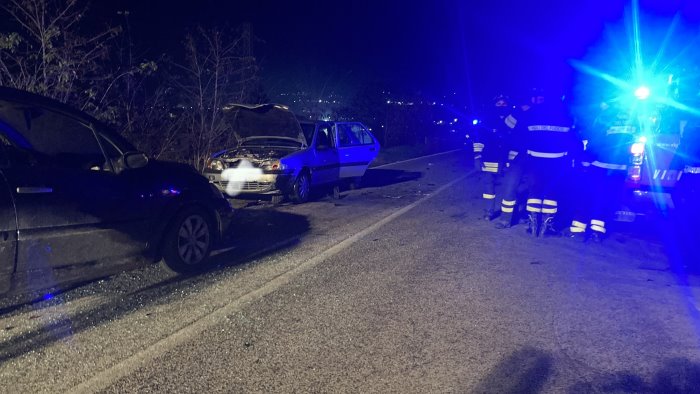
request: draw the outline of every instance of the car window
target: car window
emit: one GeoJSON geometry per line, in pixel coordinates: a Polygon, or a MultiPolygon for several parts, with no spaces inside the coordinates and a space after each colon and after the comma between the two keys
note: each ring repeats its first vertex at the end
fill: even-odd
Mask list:
{"type": "Polygon", "coordinates": [[[26,117],[24,124],[14,119],[18,131],[27,146],[21,146],[29,151],[39,163],[50,166],[56,166],[66,168],[93,170],[102,170],[107,169],[105,156],[91,128],[77,119],[42,108],[23,109],[26,117]]]}
{"type": "Polygon", "coordinates": [[[104,135],[100,134],[99,139],[105,154],[109,159],[114,160],[119,159],[125,152],[121,152],[119,148],[113,143],[111,139],[104,136],[104,135]]]}
{"type": "Polygon", "coordinates": [[[330,126],[319,126],[316,137],[316,147],[332,147],[332,141],[330,137],[330,126]]]}
{"type": "Polygon", "coordinates": [[[332,126],[329,124],[322,124],[318,126],[317,142],[316,143],[317,146],[321,146],[321,145],[329,147],[335,147],[334,140],[332,130],[332,126]]]}
{"type": "Polygon", "coordinates": [[[311,144],[316,126],[314,123],[300,123],[304,135],[307,142],[307,144],[311,144]]]}
{"type": "Polygon", "coordinates": [[[340,147],[349,146],[368,145],[374,143],[374,142],[371,136],[363,126],[359,124],[337,124],[338,132],[338,143],[340,147]]]}

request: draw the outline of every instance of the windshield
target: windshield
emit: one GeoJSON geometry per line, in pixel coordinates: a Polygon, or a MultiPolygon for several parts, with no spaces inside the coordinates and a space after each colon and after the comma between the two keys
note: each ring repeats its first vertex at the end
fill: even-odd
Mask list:
{"type": "Polygon", "coordinates": [[[302,130],[307,142],[310,143],[312,142],[316,126],[315,123],[301,123],[301,126],[302,130]]]}

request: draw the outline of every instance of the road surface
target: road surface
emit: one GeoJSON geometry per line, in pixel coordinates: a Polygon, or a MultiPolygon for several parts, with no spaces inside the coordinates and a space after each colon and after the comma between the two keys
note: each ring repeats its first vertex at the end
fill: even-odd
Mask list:
{"type": "Polygon", "coordinates": [[[521,226],[501,231],[480,219],[478,184],[463,151],[456,151],[370,170],[361,189],[344,192],[340,200],[321,195],[308,204],[279,206],[241,201],[229,248],[214,256],[215,269],[197,276],[181,277],[155,265],[89,283],[27,303],[16,297],[2,301],[0,309],[0,392],[30,392],[449,392],[697,392],[700,388],[700,279],[671,273],[663,244],[652,238],[618,233],[602,244],[581,244],[568,239],[531,239],[521,226]]]}

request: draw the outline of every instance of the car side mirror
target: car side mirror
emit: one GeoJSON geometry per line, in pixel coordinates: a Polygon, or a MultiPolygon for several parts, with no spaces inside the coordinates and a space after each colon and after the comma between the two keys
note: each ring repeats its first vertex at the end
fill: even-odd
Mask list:
{"type": "Polygon", "coordinates": [[[149,160],[147,156],[141,152],[126,152],[118,161],[118,166],[120,170],[131,169],[136,169],[144,167],[148,164],[149,160]]]}

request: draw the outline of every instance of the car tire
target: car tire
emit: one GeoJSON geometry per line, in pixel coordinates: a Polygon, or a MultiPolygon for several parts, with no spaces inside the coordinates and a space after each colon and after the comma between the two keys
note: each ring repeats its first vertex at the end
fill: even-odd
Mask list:
{"type": "Polygon", "coordinates": [[[308,201],[310,196],[310,184],[311,186],[310,177],[308,172],[302,172],[297,177],[292,186],[292,191],[290,196],[292,201],[297,204],[304,203],[308,201]]]}
{"type": "Polygon", "coordinates": [[[214,227],[207,212],[200,208],[188,208],[179,213],[166,232],[162,250],[163,260],[166,266],[177,273],[191,273],[202,269],[206,264],[214,243],[214,227]]]}

